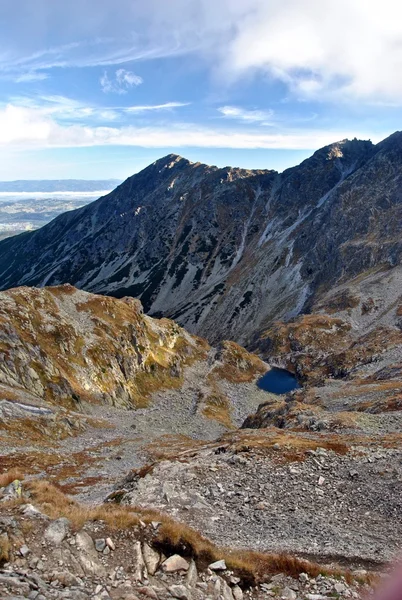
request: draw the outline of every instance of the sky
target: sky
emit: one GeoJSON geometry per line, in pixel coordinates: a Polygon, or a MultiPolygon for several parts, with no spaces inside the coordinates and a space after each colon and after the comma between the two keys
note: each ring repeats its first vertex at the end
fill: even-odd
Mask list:
{"type": "Polygon", "coordinates": [[[0,0],[0,179],[126,178],[160,157],[172,152],[210,164],[282,170],[299,163],[316,149],[347,137],[379,141],[401,127],[402,105],[402,6],[395,0],[213,0],[37,0],[0,0]]]}

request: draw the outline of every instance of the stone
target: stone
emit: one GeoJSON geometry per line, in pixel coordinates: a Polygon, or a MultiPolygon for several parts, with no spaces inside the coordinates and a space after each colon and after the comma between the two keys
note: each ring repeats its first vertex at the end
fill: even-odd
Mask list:
{"type": "Polygon", "coordinates": [[[347,588],[346,585],[340,582],[334,585],[334,590],[338,593],[340,594],[346,591],[347,588]]]}
{"type": "Polygon", "coordinates": [[[147,570],[150,575],[154,575],[157,570],[160,563],[161,558],[159,553],[151,547],[148,543],[144,542],[142,546],[142,552],[144,560],[147,570]]]}
{"type": "Polygon", "coordinates": [[[154,589],[152,587],[148,586],[145,587],[139,588],[137,589],[138,593],[149,598],[151,598],[151,600],[158,600],[158,596],[154,589]]]}
{"type": "Polygon", "coordinates": [[[189,590],[186,586],[182,585],[171,585],[168,589],[170,594],[175,598],[179,600],[190,600],[191,596],[191,594],[189,590]]]}
{"type": "Polygon", "coordinates": [[[224,600],[234,600],[232,590],[228,584],[224,579],[220,578],[221,580],[221,590],[220,594],[223,599],[224,600]]]}
{"type": "Polygon", "coordinates": [[[3,494],[2,501],[4,502],[9,501],[14,499],[18,499],[22,497],[22,484],[20,480],[16,479],[8,485],[3,489],[3,494]]]}
{"type": "Polygon", "coordinates": [[[52,574],[52,581],[57,581],[65,587],[75,586],[79,586],[81,583],[80,579],[75,576],[75,575],[68,571],[59,571],[61,572],[56,572],[52,574]]]}
{"type": "Polygon", "coordinates": [[[102,538],[100,539],[95,539],[94,543],[96,551],[100,553],[103,552],[106,547],[106,540],[102,538]]]}
{"type": "Polygon", "coordinates": [[[320,476],[318,480],[318,485],[321,486],[324,484],[325,480],[326,479],[322,476],[320,476]]]}
{"type": "Polygon", "coordinates": [[[47,517],[40,511],[35,507],[31,504],[27,504],[22,506],[19,508],[24,516],[30,517],[34,517],[45,518],[47,517]]]}
{"type": "Polygon", "coordinates": [[[78,558],[86,575],[94,575],[100,577],[106,576],[106,571],[103,565],[99,561],[97,552],[95,549],[94,543],[89,534],[84,531],[81,531],[76,534],[76,544],[79,551],[78,558]]]}
{"type": "Polygon", "coordinates": [[[189,563],[181,556],[176,554],[166,559],[162,564],[162,570],[167,573],[182,571],[188,571],[189,567],[189,563]]]}
{"type": "Polygon", "coordinates": [[[214,571],[222,571],[227,570],[227,567],[225,562],[223,559],[214,562],[209,565],[209,569],[213,570],[214,571]]]}
{"type": "Polygon", "coordinates": [[[290,588],[289,587],[285,587],[282,592],[282,593],[281,597],[285,600],[296,600],[297,596],[296,592],[290,588]]]}
{"type": "Polygon", "coordinates": [[[30,550],[27,545],[23,545],[19,550],[19,552],[22,557],[26,557],[30,552],[30,550]]]}
{"type": "Polygon", "coordinates": [[[116,548],[114,543],[110,537],[107,537],[106,540],[106,544],[110,549],[111,551],[115,551],[115,547],[116,548]]]}
{"type": "Polygon", "coordinates": [[[300,573],[299,577],[299,581],[303,583],[305,583],[309,581],[309,577],[307,573],[300,573]]]}
{"type": "Polygon", "coordinates": [[[196,565],[194,560],[191,560],[189,568],[187,572],[186,579],[185,578],[186,583],[189,587],[193,587],[196,585],[198,578],[198,574],[196,565]]]}
{"type": "Polygon", "coordinates": [[[51,523],[46,529],[44,533],[44,539],[50,544],[58,546],[62,543],[69,533],[71,529],[71,522],[66,518],[59,518],[51,523]]]}
{"type": "Polygon", "coordinates": [[[138,541],[134,543],[132,550],[132,567],[131,565],[132,576],[135,581],[142,582],[145,578],[146,580],[148,575],[146,565],[143,556],[141,546],[141,542],[138,541]]]}
{"type": "Polygon", "coordinates": [[[243,592],[241,588],[237,585],[235,585],[232,589],[232,593],[234,600],[243,600],[243,592]]]}

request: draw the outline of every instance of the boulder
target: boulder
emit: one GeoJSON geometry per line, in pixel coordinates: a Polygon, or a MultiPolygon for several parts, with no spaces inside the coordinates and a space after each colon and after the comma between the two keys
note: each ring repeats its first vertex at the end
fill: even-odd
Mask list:
{"type": "Polygon", "coordinates": [[[142,552],[141,546],[141,542],[138,541],[134,543],[132,551],[132,565],[131,569],[133,574],[133,579],[137,581],[141,582],[145,579],[147,579],[148,575],[146,566],[142,552]]]}
{"type": "Polygon", "coordinates": [[[147,570],[150,575],[154,575],[158,568],[161,559],[160,554],[145,542],[144,542],[142,546],[142,552],[144,560],[147,570]]]}
{"type": "Polygon", "coordinates": [[[49,543],[57,546],[61,544],[67,536],[71,529],[71,522],[66,518],[59,518],[51,523],[46,529],[44,533],[44,539],[49,543]]]}
{"type": "Polygon", "coordinates": [[[171,595],[179,600],[190,600],[191,596],[191,594],[189,590],[186,586],[182,585],[173,585],[168,588],[171,595]]]}
{"type": "Polygon", "coordinates": [[[86,575],[94,575],[100,577],[106,576],[106,570],[103,565],[99,562],[98,555],[91,537],[85,531],[81,531],[76,534],[76,542],[77,550],[79,551],[78,558],[86,575]]]}
{"type": "Polygon", "coordinates": [[[222,571],[227,570],[227,567],[225,561],[222,559],[210,564],[208,568],[214,571],[222,571]]]}
{"type": "Polygon", "coordinates": [[[188,571],[189,567],[189,563],[181,556],[176,554],[171,556],[162,563],[162,570],[167,573],[182,571],[188,571]]]}

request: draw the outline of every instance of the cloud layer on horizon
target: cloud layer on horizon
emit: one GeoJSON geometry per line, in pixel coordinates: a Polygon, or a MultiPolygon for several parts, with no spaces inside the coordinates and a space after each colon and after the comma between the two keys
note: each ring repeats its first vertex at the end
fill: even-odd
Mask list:
{"type": "MultiPolygon", "coordinates": [[[[60,107],[53,110],[9,104],[0,109],[0,146],[14,148],[84,147],[121,145],[126,146],[139,146],[147,148],[170,147],[173,137],[175,147],[198,147],[252,149],[315,149],[351,135],[350,132],[338,130],[285,130],[280,133],[270,133],[229,129],[222,130],[193,123],[182,123],[176,120],[165,124],[145,125],[136,124],[117,127],[71,123],[63,123],[54,119],[56,113],[60,119],[60,107]]],[[[66,118],[69,110],[73,111],[78,122],[77,107],[69,106],[64,114],[66,118]]],[[[84,116],[90,116],[90,109],[82,108],[84,116]]],[[[368,138],[367,133],[362,132],[359,137],[368,138]]]]}

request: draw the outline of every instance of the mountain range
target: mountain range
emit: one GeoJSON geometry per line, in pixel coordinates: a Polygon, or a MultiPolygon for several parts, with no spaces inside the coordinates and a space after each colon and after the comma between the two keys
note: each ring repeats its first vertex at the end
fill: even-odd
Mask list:
{"type": "Polygon", "coordinates": [[[147,314],[172,318],[192,332],[206,337],[213,342],[228,338],[250,347],[275,320],[286,320],[313,310],[335,287],[379,269],[388,271],[400,263],[402,246],[400,227],[402,220],[401,186],[402,180],[402,133],[397,132],[375,146],[369,141],[344,140],[320,149],[298,166],[280,173],[270,170],[249,170],[228,167],[219,168],[189,161],[177,155],[164,157],[125,181],[109,194],[82,208],[63,214],[39,230],[0,241],[0,285],[2,289],[22,285],[46,286],[67,283],[91,292],[121,297],[130,295],[140,299],[147,314]]]}

